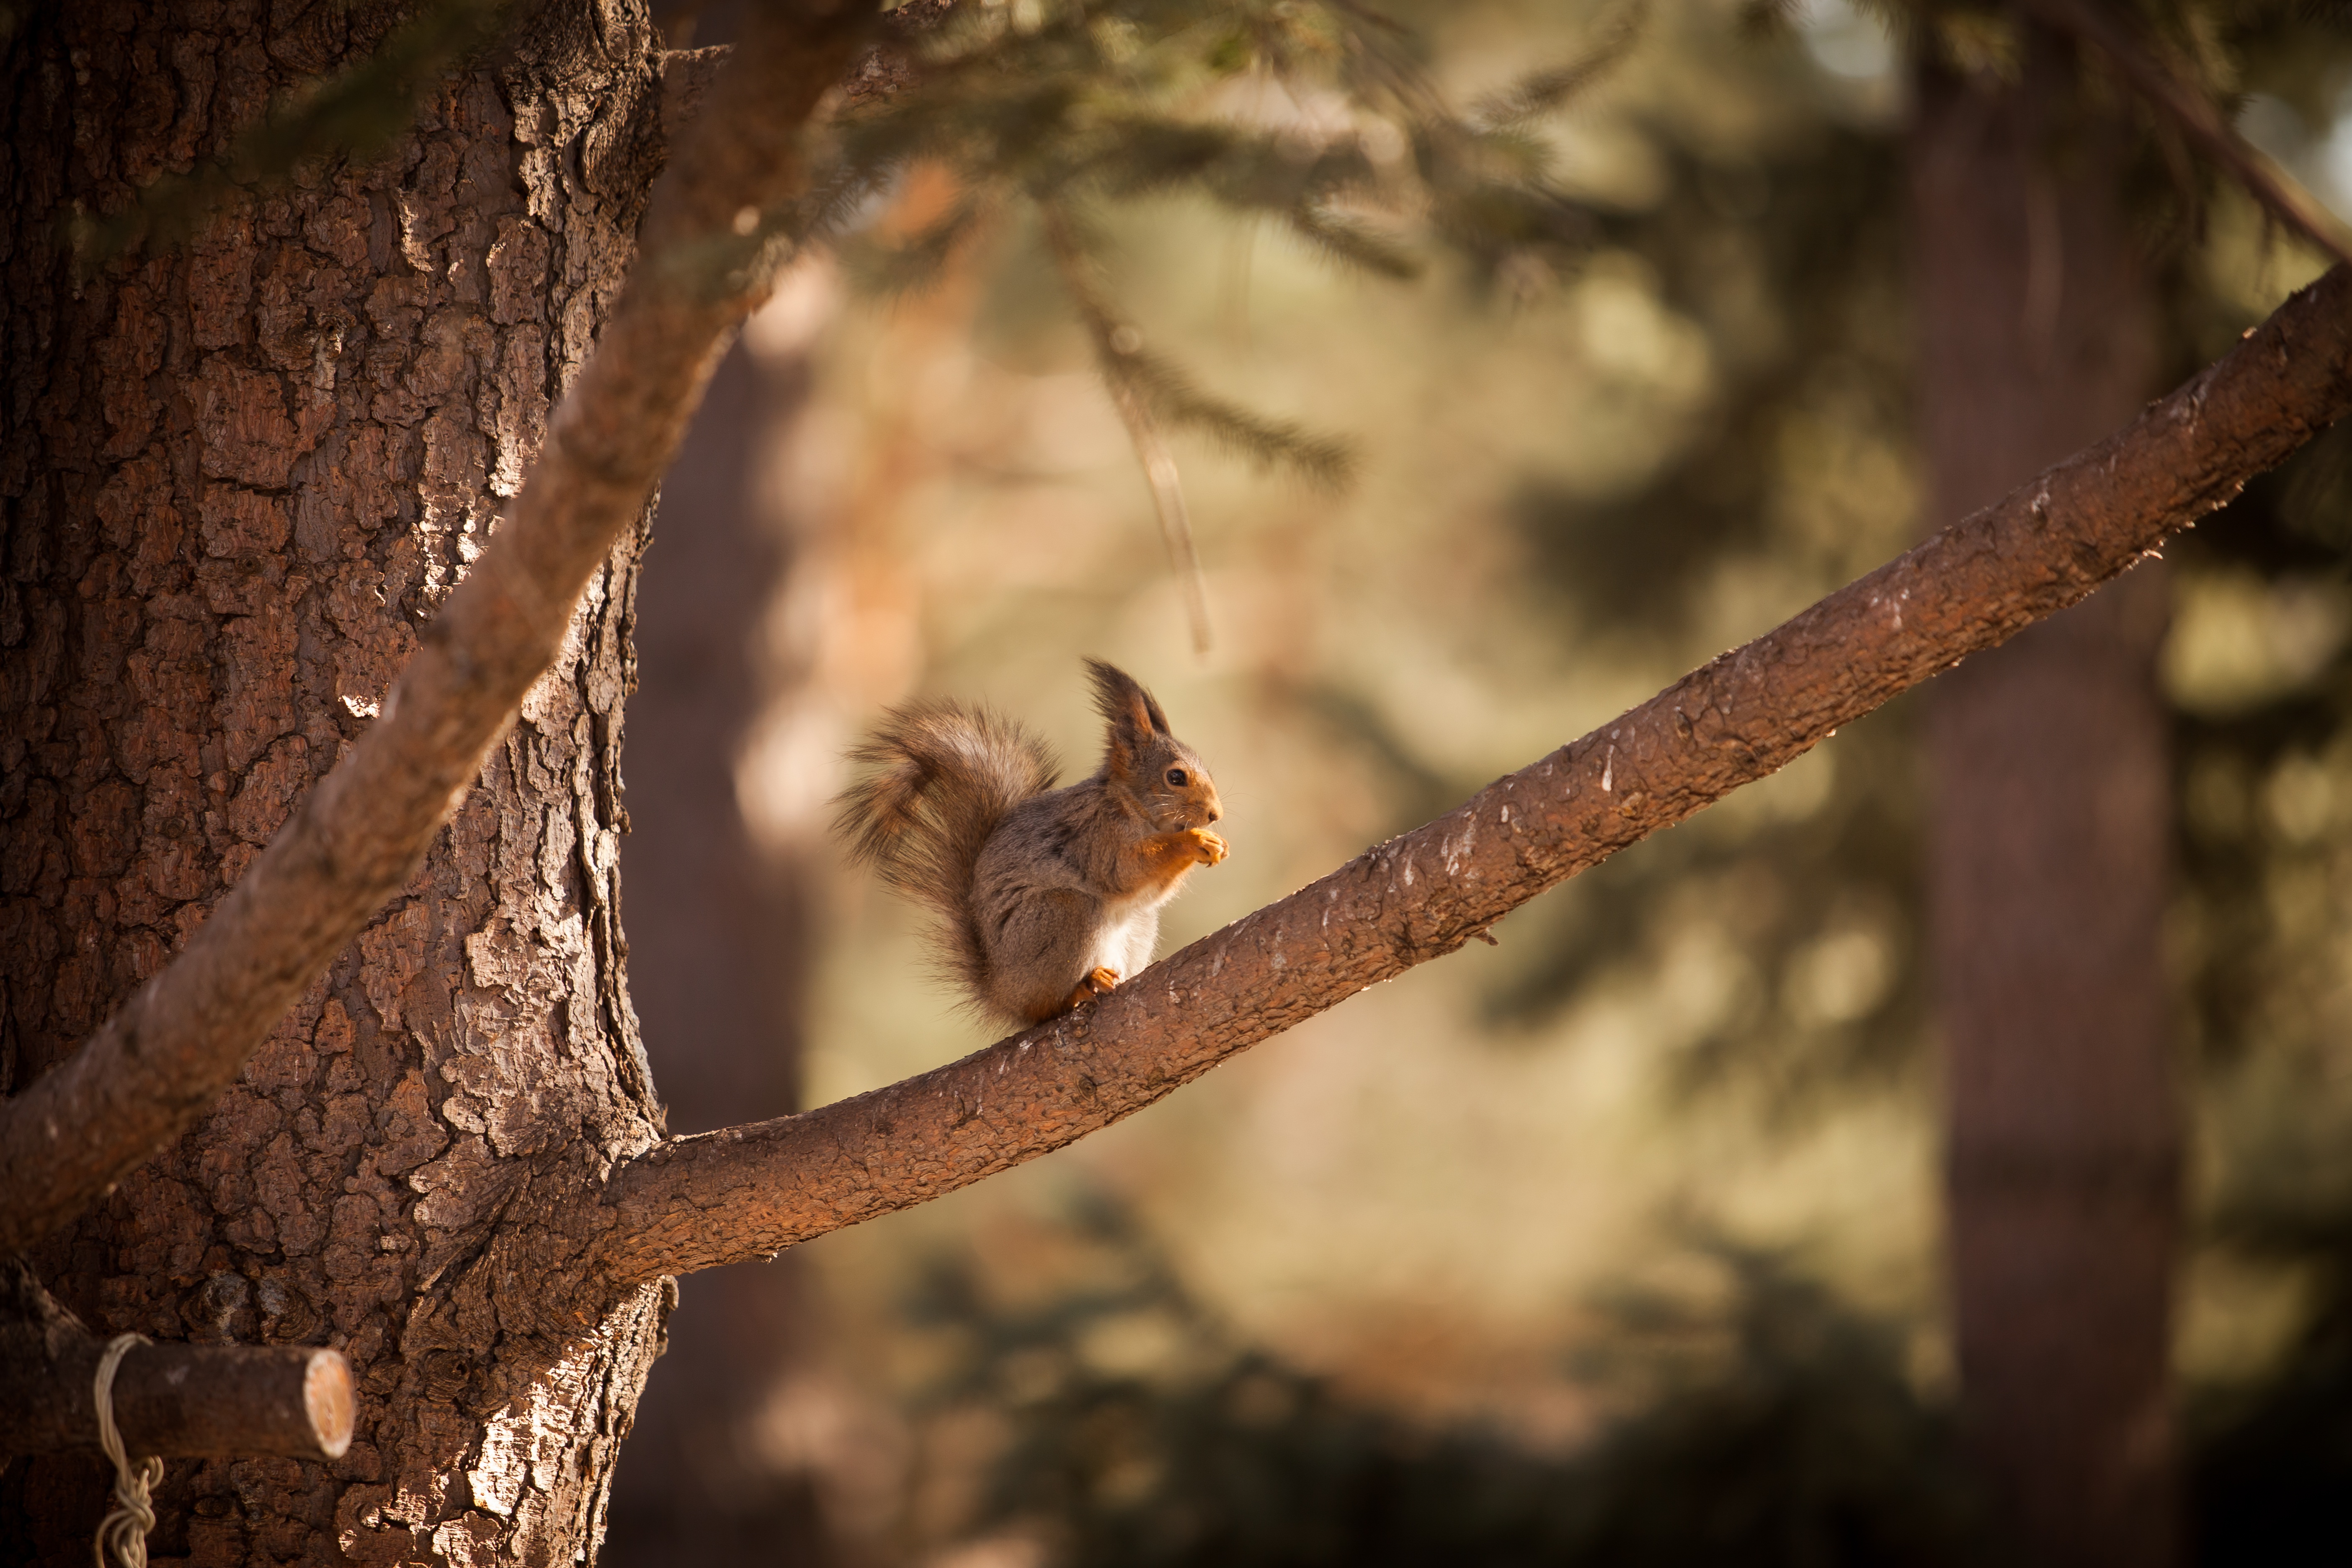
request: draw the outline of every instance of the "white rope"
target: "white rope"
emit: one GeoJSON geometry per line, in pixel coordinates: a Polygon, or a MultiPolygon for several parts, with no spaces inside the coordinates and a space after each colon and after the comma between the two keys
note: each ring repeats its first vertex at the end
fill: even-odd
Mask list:
{"type": "Polygon", "coordinates": [[[115,1467],[114,1503],[100,1525],[92,1544],[96,1568],[108,1568],[109,1549],[123,1568],[147,1568],[146,1537],[157,1521],[150,1500],[151,1489],[161,1480],[164,1467],[160,1457],[147,1457],[134,1468],[127,1458],[113,1412],[111,1392],[116,1373],[124,1355],[134,1346],[152,1343],[145,1336],[126,1332],[110,1341],[101,1357],[95,1377],[95,1403],[101,1447],[115,1467]]]}

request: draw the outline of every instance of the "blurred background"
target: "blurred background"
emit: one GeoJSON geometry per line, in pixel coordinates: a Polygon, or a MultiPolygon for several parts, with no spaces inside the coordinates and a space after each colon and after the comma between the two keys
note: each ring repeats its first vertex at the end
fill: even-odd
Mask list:
{"type": "MultiPolygon", "coordinates": [[[[1977,15],[1667,0],[1650,5],[1493,3],[1395,9],[1414,87],[1371,104],[1344,57],[1327,76],[1138,9],[1204,65],[1158,85],[1162,112],[1355,149],[1376,177],[1326,207],[1330,235],[1191,178],[1132,179],[1087,208],[1091,280],[1056,266],[1028,164],[992,193],[986,162],[930,150],[866,195],[845,240],[800,262],[730,355],[668,482],[640,588],[624,860],[633,991],[675,1133],[826,1102],[960,1057],[992,1038],[925,970],[915,912],[845,867],[825,829],[845,750],[888,704],[946,693],[983,701],[1048,735],[1077,777],[1099,748],[1078,660],[1106,657],[1143,679],[1217,774],[1233,854],[1166,911],[1164,953],[1285,893],[1584,731],[1893,554],[1940,521],[1921,326],[1922,58],[1977,15]],[[1163,435],[1181,470],[1207,636],[1104,373],[1106,333],[1255,416],[1274,437],[1163,435]],[[1524,201],[1482,226],[1412,126],[1376,110],[1417,93],[1496,139],[1524,201]],[[1284,426],[1347,444],[1349,473],[1285,460],[1284,426]]],[[[1538,900],[1479,945],[1348,1002],[1101,1135],[957,1195],[680,1286],[679,1307],[617,1479],[605,1559],[1003,1568],[1154,1563],[2011,1562],[2019,1516],[1969,1446],[1946,1235],[1947,1072],[1928,881],[1937,768],[1925,692],[1858,722],[1784,772],[1538,900]]],[[[2165,1562],[2352,1561],[2352,447],[2327,436],[2141,572],[2153,784],[2151,1056],[2178,1106],[2177,1227],[2155,1257],[2161,1360],[2144,1436],[2165,1562]]],[[[2068,87],[2137,140],[2105,166],[2063,161],[2053,212],[2113,206],[2138,282],[2077,287],[2057,313],[2130,294],[2143,379],[2120,415],[2221,353],[2320,266],[2109,84],[2068,87]]],[[[2340,211],[2352,209],[2352,37],[2323,6],[2147,7],[2158,37],[2187,38],[2243,132],[2340,211]]],[[[726,41],[731,17],[717,1],[666,16],[679,47],[726,41]]],[[[1020,0],[988,25],[1050,34],[1053,10],[1020,0]]]]}

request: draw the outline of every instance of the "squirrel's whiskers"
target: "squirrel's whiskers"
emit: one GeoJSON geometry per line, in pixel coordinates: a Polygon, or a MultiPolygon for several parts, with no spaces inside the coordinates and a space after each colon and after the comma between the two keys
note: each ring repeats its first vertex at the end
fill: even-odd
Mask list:
{"type": "Polygon", "coordinates": [[[886,883],[934,912],[933,942],[944,969],[982,1012],[1017,1025],[1037,1022],[1108,991],[1150,963],[1161,907],[1195,867],[1221,863],[1229,851],[1211,827],[1223,815],[1216,786],[1197,754],[1172,735],[1163,710],[1137,681],[1105,661],[1087,661],[1107,731],[1103,764],[1092,777],[1055,789],[1056,761],[1043,742],[1012,720],[946,700],[898,707],[850,758],[870,770],[838,798],[835,828],[855,858],[874,863],[886,883]]]}

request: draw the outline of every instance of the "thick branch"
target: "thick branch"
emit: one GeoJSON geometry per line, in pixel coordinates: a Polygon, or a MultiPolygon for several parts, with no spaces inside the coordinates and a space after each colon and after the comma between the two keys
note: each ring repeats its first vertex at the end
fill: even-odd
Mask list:
{"type": "Polygon", "coordinates": [[[448,601],[364,737],[315,790],[184,949],[68,1060],[0,1108],[0,1251],[19,1250],[69,1217],[204,1113],[283,1013],[411,874],[531,685],[552,664],[581,594],[666,467],[727,335],[765,292],[782,243],[761,212],[782,213],[804,186],[797,142],[823,94],[840,79],[874,13],[845,3],[839,12],[767,5],[686,134],[676,164],[656,187],[632,280],[593,355],[557,412],[529,480],[481,561],[448,601]]]}
{"type": "MultiPolygon", "coordinates": [[[[350,1366],[341,1352],[316,1346],[198,1346],[167,1343],[135,1347],[123,1358],[111,1387],[117,1426],[131,1456],[245,1458],[270,1455],[318,1460],[340,1458],[351,1446],[355,1405],[350,1366]]],[[[0,1258],[0,1457],[99,1447],[94,1378],[105,1346],[53,1300],[21,1260],[0,1258]]]]}
{"type": "Polygon", "coordinates": [[[600,1261],[615,1285],[738,1261],[937,1196],[1072,1142],[1153,1102],[1234,1054],[1415,964],[1453,951],[1538,892],[1781,767],[1844,725],[1960,660],[2074,603],[2221,504],[2352,406],[2352,273],[2341,267],[2297,295],[2230,354],[2114,436],[1675,684],[1618,720],[1488,787],[1460,808],[1189,947],[1092,1005],[936,1070],[808,1113],[667,1142],[622,1168],[607,1188],[612,1220],[600,1261]]]}

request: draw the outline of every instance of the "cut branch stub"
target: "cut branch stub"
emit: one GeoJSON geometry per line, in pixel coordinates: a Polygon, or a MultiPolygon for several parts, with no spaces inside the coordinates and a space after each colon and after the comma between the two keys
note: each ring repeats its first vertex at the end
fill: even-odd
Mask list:
{"type": "Polygon", "coordinates": [[[935,1197],[1069,1142],[1151,1103],[1231,1056],[1418,963],[1453,951],[1538,892],[1783,766],[1846,724],[1955,663],[2074,603],[2215,509],[2352,407],[2352,273],[2341,267],[2294,297],[2227,355],[2115,435],[1675,684],[1614,721],[1488,787],[1461,807],[1158,963],[1100,1001],[919,1077],[800,1115],[667,1142],[617,1170],[604,1197],[614,1217],[599,1262],[614,1285],[762,1257],[812,1237],[935,1197]]]}
{"type": "MultiPolygon", "coordinates": [[[[234,1458],[279,1456],[316,1460],[341,1458],[352,1442],[356,1401],[349,1363],[340,1351],[316,1346],[205,1346],[158,1342],[132,1347],[122,1359],[112,1384],[113,1415],[131,1456],[234,1458]]],[[[47,1294],[21,1260],[0,1258],[0,1457],[100,1447],[94,1377],[106,1346],[47,1294]]]]}
{"type": "MultiPolygon", "coordinates": [[[[131,1456],[240,1458],[276,1455],[313,1460],[340,1458],[352,1443],[354,1395],[349,1363],[340,1352],[323,1347],[202,1346],[160,1342],[132,1348],[122,1360],[111,1389],[116,1422],[131,1456]]],[[[86,1335],[40,1361],[24,1355],[19,1334],[0,1330],[0,1455],[100,1447],[92,1384],[104,1345],[86,1335]]]]}

